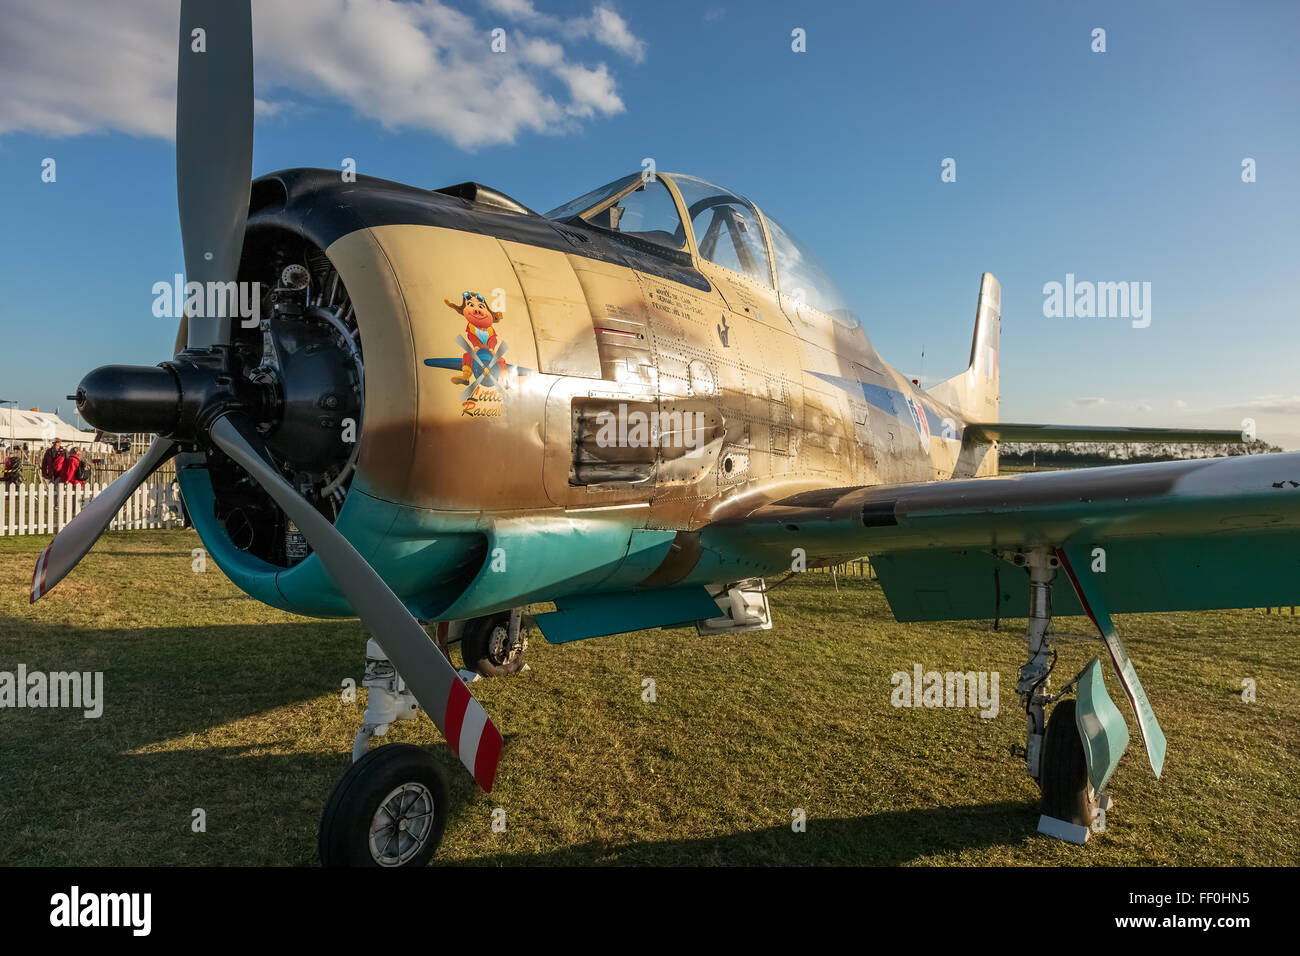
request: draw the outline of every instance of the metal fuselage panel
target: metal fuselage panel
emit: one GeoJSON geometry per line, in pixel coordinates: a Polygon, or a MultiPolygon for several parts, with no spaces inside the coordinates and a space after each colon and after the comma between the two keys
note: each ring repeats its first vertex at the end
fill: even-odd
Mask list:
{"type": "MultiPolygon", "coordinates": [[[[287,170],[256,181],[249,228],[275,228],[299,235],[327,253],[355,307],[365,361],[365,407],[356,474],[336,524],[419,618],[458,619],[568,594],[670,585],[691,575],[776,573],[781,568],[742,555],[701,557],[698,528],[798,492],[818,488],[951,477],[956,466],[963,423],[953,410],[927,396],[881,360],[861,330],[784,300],[777,291],[691,256],[539,217],[491,209],[465,199],[373,179],[341,184],[336,171],[287,170]],[[689,452],[595,448],[578,426],[579,410],[604,402],[702,416],[706,441],[689,452]],[[578,467],[580,446],[594,456],[594,470],[578,467]],[[621,475],[629,458],[642,472],[621,475]]],[[[195,463],[181,479],[187,496],[203,503],[195,523],[221,567],[245,592],[277,606],[308,615],[346,615],[349,608],[313,555],[291,568],[277,568],[237,550],[211,515],[211,488],[203,468],[195,463]]]]}
{"type": "Polygon", "coordinates": [[[366,493],[411,508],[471,514],[626,508],[633,526],[685,530],[803,489],[947,478],[955,465],[963,422],[884,363],[859,328],[847,328],[812,310],[785,307],[774,291],[705,263],[706,290],[631,268],[504,239],[435,226],[396,224],[356,230],[327,248],[356,306],[367,363],[366,408],[358,477],[366,493]],[[661,410],[703,410],[723,425],[686,465],[661,454],[649,478],[574,483],[574,400],[588,397],[654,404],[661,410]],[[507,370],[479,385],[461,379],[467,344],[485,354],[483,331],[495,337],[493,367],[504,360],[507,370]],[[457,309],[465,292],[481,294],[494,307],[489,330],[471,326],[457,309]]]}

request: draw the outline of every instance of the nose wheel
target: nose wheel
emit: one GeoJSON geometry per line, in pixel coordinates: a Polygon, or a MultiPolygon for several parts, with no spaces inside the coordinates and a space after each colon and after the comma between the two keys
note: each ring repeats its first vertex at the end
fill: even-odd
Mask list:
{"type": "Polygon", "coordinates": [[[447,820],[448,798],[446,783],[433,758],[423,749],[403,742],[374,748],[350,766],[333,791],[323,813],[319,834],[319,852],[321,864],[328,867],[420,867],[429,864],[441,841],[447,820]]]}

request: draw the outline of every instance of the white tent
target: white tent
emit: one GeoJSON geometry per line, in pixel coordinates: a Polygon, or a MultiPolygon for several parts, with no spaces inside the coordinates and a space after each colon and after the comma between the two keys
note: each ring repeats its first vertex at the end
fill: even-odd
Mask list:
{"type": "Polygon", "coordinates": [[[55,413],[30,411],[6,406],[0,409],[0,443],[7,445],[14,443],[26,443],[29,447],[47,445],[56,438],[61,439],[65,445],[74,444],[97,452],[110,450],[106,443],[95,441],[95,431],[82,431],[64,421],[55,413]]]}

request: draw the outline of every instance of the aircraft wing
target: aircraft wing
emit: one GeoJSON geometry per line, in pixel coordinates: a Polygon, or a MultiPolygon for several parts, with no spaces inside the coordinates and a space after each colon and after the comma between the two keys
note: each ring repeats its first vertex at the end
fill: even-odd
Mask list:
{"type": "MultiPolygon", "coordinates": [[[[1092,577],[1113,613],[1291,605],[1300,602],[1300,452],[1139,464],[983,478],[814,490],[785,498],[701,529],[701,546],[717,555],[762,553],[768,559],[789,555],[792,564],[802,548],[809,568],[867,554],[898,621],[927,621],[1026,616],[1027,608],[1026,572],[998,553],[1041,547],[1062,549],[1092,577]]],[[[1083,613],[1076,597],[1068,587],[1056,589],[1056,613],[1083,613]]]]}
{"type": "Polygon", "coordinates": [[[1240,429],[1215,429],[1064,425],[1009,423],[968,423],[963,431],[966,440],[973,443],[987,443],[991,441],[1057,443],[1080,442],[1245,443],[1248,439],[1240,429]]]}

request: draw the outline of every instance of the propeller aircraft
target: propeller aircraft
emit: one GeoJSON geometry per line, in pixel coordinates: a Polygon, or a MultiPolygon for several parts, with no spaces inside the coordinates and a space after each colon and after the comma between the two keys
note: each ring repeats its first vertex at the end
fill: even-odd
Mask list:
{"type": "Polygon", "coordinates": [[[1000,285],[990,273],[981,278],[968,368],[925,390],[888,365],[808,249],[747,198],[689,175],[631,173],[541,216],[500,191],[472,182],[431,190],[331,170],[291,169],[252,179],[253,61],[249,2],[186,0],[181,5],[176,138],[179,207],[187,277],[231,303],[252,287],[261,313],[189,308],[171,359],[152,367],[104,366],[87,374],[75,393],[80,416],[101,430],[157,434],[141,460],[75,517],[39,555],[31,600],[45,596],[84,556],[134,489],[173,455],[188,513],[211,556],[238,587],[261,602],[306,616],[358,616],[371,635],[365,680],[370,700],[348,769],[321,818],[320,853],[324,864],[422,866],[435,854],[447,815],[446,785],[428,752],[406,744],[368,745],[422,707],[484,792],[493,788],[503,737],[422,622],[443,642],[459,634],[467,667],[494,675],[522,665],[524,605],[554,602],[535,622],[548,641],[561,643],[645,628],[695,625],[705,635],[772,627],[766,579],[868,554],[899,621],[1027,618],[1027,657],[1016,689],[1026,713],[1025,769],[1042,787],[1045,830],[1081,843],[1129,735],[1106,691],[1099,657],[1053,696],[1053,614],[1087,614],[1134,712],[1156,776],[1163,767],[1166,740],[1113,622],[1113,613],[1300,604],[1300,454],[1256,455],[997,477],[999,441],[1243,441],[1239,431],[1085,427],[999,423],[1000,285]],[[189,37],[205,29],[206,52],[193,51],[189,37]]]}

